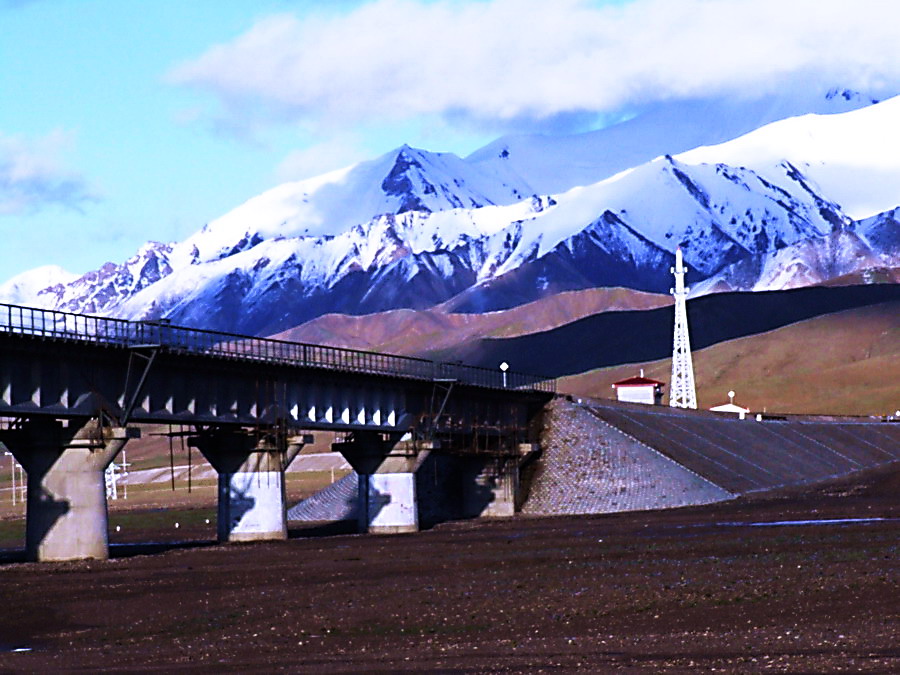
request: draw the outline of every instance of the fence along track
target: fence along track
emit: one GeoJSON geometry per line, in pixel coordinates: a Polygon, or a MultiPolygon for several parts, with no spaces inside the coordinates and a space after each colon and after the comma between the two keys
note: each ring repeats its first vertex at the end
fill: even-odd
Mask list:
{"type": "Polygon", "coordinates": [[[487,388],[554,393],[556,386],[555,379],[509,371],[504,373],[490,369],[418,358],[295,342],[177,326],[163,321],[132,321],[0,303],[0,332],[30,336],[43,339],[88,343],[116,348],[154,347],[170,353],[199,355],[233,359],[388,376],[419,380],[453,380],[461,384],[487,388]]]}

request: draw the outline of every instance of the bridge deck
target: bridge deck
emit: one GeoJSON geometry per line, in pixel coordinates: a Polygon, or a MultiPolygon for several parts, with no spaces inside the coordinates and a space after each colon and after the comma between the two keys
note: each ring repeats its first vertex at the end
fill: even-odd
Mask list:
{"type": "Polygon", "coordinates": [[[162,321],[132,321],[5,304],[0,304],[0,333],[8,333],[48,340],[77,342],[123,349],[159,349],[170,353],[212,356],[250,362],[286,365],[432,381],[452,381],[475,387],[534,391],[550,393],[555,391],[555,380],[517,372],[508,372],[454,363],[437,362],[425,359],[219,332],[172,325],[162,321]]]}
{"type": "Polygon", "coordinates": [[[451,429],[458,437],[475,430],[503,429],[525,434],[530,416],[551,396],[556,382],[534,376],[422,359],[187,328],[160,322],[129,321],[0,304],[0,418],[93,418],[101,409],[124,424],[128,421],[182,424],[257,426],[286,425],[293,428],[402,434],[415,427],[418,433],[432,433],[436,429],[451,429]]]}

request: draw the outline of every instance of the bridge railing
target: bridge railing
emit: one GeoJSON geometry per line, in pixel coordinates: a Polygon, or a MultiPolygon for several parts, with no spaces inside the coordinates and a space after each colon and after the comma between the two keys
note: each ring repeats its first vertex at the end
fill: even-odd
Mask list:
{"type": "Polygon", "coordinates": [[[79,314],[0,303],[0,332],[12,332],[47,339],[79,341],[119,348],[157,348],[168,352],[218,356],[235,359],[427,380],[453,380],[473,386],[555,392],[555,380],[516,372],[503,373],[491,369],[403,356],[249,336],[177,326],[164,321],[136,321],[79,314]]]}

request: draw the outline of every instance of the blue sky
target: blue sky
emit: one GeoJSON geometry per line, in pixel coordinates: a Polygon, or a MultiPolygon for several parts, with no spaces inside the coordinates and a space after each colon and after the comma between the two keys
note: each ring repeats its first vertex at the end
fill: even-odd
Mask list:
{"type": "Polygon", "coordinates": [[[25,206],[0,211],[0,230],[6,243],[0,253],[0,281],[37,265],[56,264],[80,273],[109,260],[120,261],[148,239],[170,240],[183,237],[248,198],[276,183],[275,169],[288,149],[303,143],[291,127],[274,127],[252,139],[217,130],[212,122],[189,119],[202,94],[165,81],[165,74],[176,64],[201,54],[210,45],[232,39],[267,14],[303,8],[303,4],[279,1],[195,0],[188,2],[140,2],[77,0],[35,0],[0,5],[0,138],[24,147],[21,152],[38,155],[33,161],[45,161],[46,184],[39,183],[25,206]],[[56,184],[72,182],[71,190],[54,190],[56,184]]]}
{"type": "Polygon", "coordinates": [[[897,4],[886,0],[618,0],[392,0],[307,2],[297,0],[0,0],[0,282],[35,266],[54,264],[79,273],[131,256],[144,241],[181,239],[249,198],[285,180],[303,178],[386,152],[402,143],[465,155],[505,132],[559,133],[584,129],[639,107],[682,97],[761,92],[803,76],[866,86],[896,77],[900,62],[896,37],[897,4]]]}

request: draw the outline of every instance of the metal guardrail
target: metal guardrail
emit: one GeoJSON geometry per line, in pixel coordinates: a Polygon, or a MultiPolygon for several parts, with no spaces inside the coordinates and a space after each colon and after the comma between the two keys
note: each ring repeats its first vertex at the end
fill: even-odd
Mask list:
{"type": "Polygon", "coordinates": [[[48,339],[76,341],[121,348],[155,347],[169,353],[192,354],[223,357],[233,359],[425,380],[454,380],[463,384],[489,388],[554,393],[556,386],[555,380],[511,371],[504,373],[485,368],[409,357],[242,335],[176,326],[163,321],[132,321],[0,303],[0,332],[23,334],[48,339]]]}

